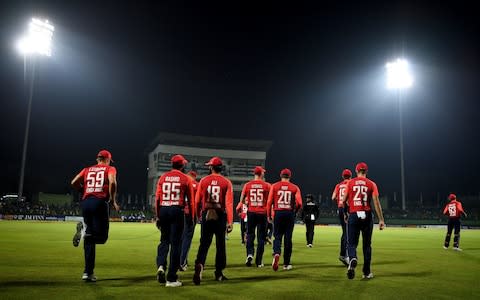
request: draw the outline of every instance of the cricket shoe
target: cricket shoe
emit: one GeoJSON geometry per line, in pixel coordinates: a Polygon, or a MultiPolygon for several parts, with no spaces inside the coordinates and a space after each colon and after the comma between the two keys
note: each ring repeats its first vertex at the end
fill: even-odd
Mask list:
{"type": "Polygon", "coordinates": [[[355,268],[357,265],[357,260],[356,258],[352,258],[349,263],[348,269],[347,272],[347,278],[350,279],[354,279],[355,275],[355,268]]]}
{"type": "Polygon", "coordinates": [[[183,285],[181,281],[175,280],[177,281],[171,281],[173,282],[167,281],[166,282],[165,286],[168,287],[179,287],[183,285]]]}
{"type": "Polygon", "coordinates": [[[444,246],[443,245],[443,249],[448,250],[448,247],[444,246]]]}
{"type": "Polygon", "coordinates": [[[290,263],[289,265],[285,265],[283,266],[283,270],[292,270],[293,268],[293,267],[290,263]]]}
{"type": "Polygon", "coordinates": [[[258,269],[259,268],[263,268],[264,266],[263,262],[261,263],[256,265],[258,269]]]}
{"type": "Polygon", "coordinates": [[[184,264],[180,265],[180,266],[179,270],[182,271],[187,271],[188,267],[188,265],[187,264],[184,264]]]}
{"type": "Polygon", "coordinates": [[[196,263],[195,265],[195,269],[193,279],[194,284],[196,285],[200,285],[201,279],[202,281],[203,266],[202,264],[196,263]]]}
{"type": "Polygon", "coordinates": [[[272,262],[272,269],[275,271],[279,270],[278,269],[278,267],[280,256],[279,254],[275,254],[272,262]]]}
{"type": "Polygon", "coordinates": [[[225,281],[229,279],[220,271],[220,272],[215,271],[214,273],[215,277],[215,280],[218,281],[225,281]]]}
{"type": "Polygon", "coordinates": [[[312,248],[314,246],[311,244],[307,244],[308,249],[309,248],[312,248]]]}
{"type": "Polygon", "coordinates": [[[157,281],[160,283],[166,283],[165,275],[165,271],[163,266],[159,266],[158,270],[157,271],[157,281]]]}
{"type": "Polygon", "coordinates": [[[245,264],[247,267],[251,267],[252,265],[253,256],[252,255],[248,255],[246,260],[245,264]]]}
{"type": "MultiPolygon", "coordinates": [[[[93,274],[87,275],[87,278],[84,280],[87,282],[96,282],[97,280],[96,276],[93,274]]],[[[82,278],[83,280],[83,275],[82,278]]]]}
{"type": "Polygon", "coordinates": [[[266,240],[267,244],[271,245],[272,243],[272,239],[269,237],[267,237],[266,240]]]}
{"type": "Polygon", "coordinates": [[[87,280],[88,276],[89,276],[88,273],[84,272],[86,273],[83,273],[82,278],[82,280],[87,280]]]}
{"type": "Polygon", "coordinates": [[[362,275],[362,279],[370,279],[374,278],[374,275],[371,271],[368,275],[364,274],[362,275]]]}
{"type": "Polygon", "coordinates": [[[464,250],[458,247],[453,247],[453,250],[456,251],[462,251],[464,250]]]}
{"type": "Polygon", "coordinates": [[[82,222],[78,222],[76,226],[76,232],[73,237],[73,246],[77,248],[82,238],[82,234],[84,231],[83,232],[84,227],[82,222]]]}
{"type": "Polygon", "coordinates": [[[346,266],[350,265],[349,264],[348,262],[348,258],[344,256],[339,256],[339,261],[340,261],[346,266]]]}

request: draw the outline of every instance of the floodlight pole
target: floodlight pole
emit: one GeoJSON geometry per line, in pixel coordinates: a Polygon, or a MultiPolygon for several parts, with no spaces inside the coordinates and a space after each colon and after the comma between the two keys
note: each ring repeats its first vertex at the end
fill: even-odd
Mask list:
{"type": "MultiPolygon", "coordinates": [[[[35,74],[35,68],[36,60],[34,56],[31,60],[32,64],[32,70],[31,75],[29,79],[29,87],[28,102],[27,115],[25,132],[22,156],[20,176],[19,183],[18,200],[22,200],[23,192],[24,180],[26,160],[28,144],[29,131],[30,123],[31,110],[33,97],[34,84],[35,74]]],[[[27,79],[26,72],[26,56],[24,56],[24,79],[27,79]]]]}
{"type": "Polygon", "coordinates": [[[400,152],[401,174],[401,180],[402,202],[402,210],[405,211],[406,209],[406,203],[405,182],[405,176],[404,155],[403,130],[403,123],[402,102],[402,89],[398,89],[397,92],[398,99],[399,113],[399,122],[400,144],[400,152]]]}

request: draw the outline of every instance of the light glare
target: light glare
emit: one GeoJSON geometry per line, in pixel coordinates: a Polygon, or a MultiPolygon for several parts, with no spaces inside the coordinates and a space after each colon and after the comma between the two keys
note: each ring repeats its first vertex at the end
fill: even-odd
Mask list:
{"type": "Polygon", "coordinates": [[[50,24],[48,20],[41,20],[33,17],[28,26],[28,31],[25,36],[20,39],[17,44],[17,47],[20,52],[25,55],[32,54],[38,54],[47,56],[51,56],[52,41],[54,29],[54,26],[50,24]]]}
{"type": "Polygon", "coordinates": [[[386,64],[387,76],[387,88],[392,89],[405,89],[411,87],[413,84],[413,78],[410,72],[409,66],[408,62],[404,59],[399,58],[394,61],[386,64]]]}

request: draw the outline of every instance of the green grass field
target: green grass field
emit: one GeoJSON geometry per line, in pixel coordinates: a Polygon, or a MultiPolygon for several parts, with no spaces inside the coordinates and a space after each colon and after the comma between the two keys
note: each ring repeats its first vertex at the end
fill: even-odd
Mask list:
{"type": "MultiPolygon", "coordinates": [[[[245,251],[239,240],[239,225],[236,225],[227,244],[227,267],[224,273],[230,280],[226,282],[215,282],[213,275],[214,244],[210,249],[202,283],[199,287],[192,284],[193,269],[178,273],[185,286],[178,288],[165,288],[155,280],[155,257],[159,234],[153,224],[125,223],[111,223],[109,242],[97,247],[97,260],[95,272],[98,278],[97,283],[86,283],[80,280],[83,269],[83,247],[73,248],[71,241],[75,224],[19,221],[0,221],[0,299],[66,299],[143,299],[152,298],[177,299],[389,299],[480,299],[480,294],[478,285],[480,272],[480,230],[462,230],[461,247],[463,252],[442,249],[445,229],[388,228],[383,232],[375,228],[373,239],[373,258],[372,269],[376,278],[367,281],[361,279],[362,256],[360,256],[356,279],[350,281],[346,277],[346,270],[338,260],[338,243],[340,227],[316,227],[314,248],[306,248],[304,226],[296,225],[292,261],[294,270],[273,272],[271,268],[271,246],[267,245],[265,259],[266,268],[261,269],[244,267],[245,251]]],[[[192,263],[198,248],[198,227],[189,258],[192,263]]]]}

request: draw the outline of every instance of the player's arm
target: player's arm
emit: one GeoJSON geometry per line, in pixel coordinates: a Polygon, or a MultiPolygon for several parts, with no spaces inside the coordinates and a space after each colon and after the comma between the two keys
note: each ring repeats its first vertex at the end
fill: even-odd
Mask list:
{"type": "Polygon", "coordinates": [[[85,171],[85,169],[84,169],[78,173],[72,180],[71,182],[71,186],[78,191],[80,191],[82,188],[83,179],[85,171]]]}
{"type": "Polygon", "coordinates": [[[227,231],[228,233],[232,231],[233,229],[233,189],[231,181],[228,181],[228,186],[226,194],[225,205],[226,205],[227,221],[227,231]]]}
{"type": "Polygon", "coordinates": [[[195,206],[194,212],[196,213],[197,219],[199,219],[201,218],[202,208],[201,208],[203,192],[203,179],[202,179],[197,186],[197,192],[196,192],[194,204],[195,206]]]}
{"type": "Polygon", "coordinates": [[[302,210],[303,204],[301,194],[300,188],[297,185],[297,192],[295,194],[295,210],[298,212],[301,208],[302,210]]]}
{"type": "Polygon", "coordinates": [[[268,196],[267,204],[266,208],[267,214],[267,218],[270,223],[271,223],[272,216],[272,212],[273,196],[273,185],[271,185],[268,196]]]}
{"type": "MultiPolygon", "coordinates": [[[[245,184],[242,189],[242,191],[240,197],[240,203],[242,203],[246,204],[246,193],[245,195],[246,188],[246,184],[245,184]]],[[[238,210],[238,207],[237,208],[238,210]]]]}
{"type": "Polygon", "coordinates": [[[459,210],[466,218],[467,216],[467,215],[463,208],[462,204],[461,203],[457,203],[459,204],[458,207],[459,205],[459,210]]]}
{"type": "Polygon", "coordinates": [[[335,202],[337,200],[338,192],[339,184],[337,184],[334,189],[332,193],[331,200],[335,202]]]}
{"type": "Polygon", "coordinates": [[[195,197],[193,185],[193,180],[189,178],[187,185],[187,196],[189,208],[192,220],[193,221],[195,221],[195,215],[196,217],[195,210],[195,197]]]}
{"type": "Polygon", "coordinates": [[[443,212],[444,215],[448,215],[448,204],[447,204],[444,209],[443,212]]]}
{"type": "Polygon", "coordinates": [[[109,199],[115,210],[118,211],[120,210],[120,207],[116,199],[117,189],[116,172],[115,168],[111,167],[108,173],[109,185],[109,191],[110,199],[109,199]]]}
{"type": "Polygon", "coordinates": [[[377,215],[379,219],[379,229],[382,230],[385,228],[385,223],[382,208],[379,199],[379,194],[378,189],[375,183],[372,185],[374,186],[374,190],[372,194],[375,210],[377,215]]]}

